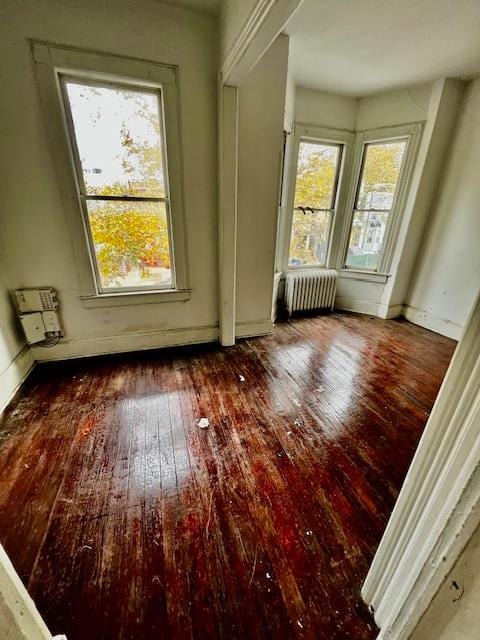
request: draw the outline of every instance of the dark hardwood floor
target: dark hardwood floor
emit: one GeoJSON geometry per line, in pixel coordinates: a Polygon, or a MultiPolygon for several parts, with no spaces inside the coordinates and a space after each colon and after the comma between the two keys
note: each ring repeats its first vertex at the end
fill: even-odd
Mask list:
{"type": "Polygon", "coordinates": [[[69,640],[237,639],[292,638],[371,640],[377,631],[358,594],[455,347],[455,342],[405,322],[338,313],[277,325],[274,336],[247,340],[228,350],[212,345],[82,360],[39,366],[0,420],[0,539],[53,633],[66,633],[69,640]],[[200,429],[197,420],[207,417],[210,427],[200,429]]]}

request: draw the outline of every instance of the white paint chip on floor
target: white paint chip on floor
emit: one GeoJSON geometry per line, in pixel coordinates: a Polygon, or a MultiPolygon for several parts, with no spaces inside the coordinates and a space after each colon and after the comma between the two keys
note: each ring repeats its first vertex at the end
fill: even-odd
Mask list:
{"type": "Polygon", "coordinates": [[[210,425],[208,418],[202,417],[197,422],[198,427],[202,429],[208,428],[210,425]]]}

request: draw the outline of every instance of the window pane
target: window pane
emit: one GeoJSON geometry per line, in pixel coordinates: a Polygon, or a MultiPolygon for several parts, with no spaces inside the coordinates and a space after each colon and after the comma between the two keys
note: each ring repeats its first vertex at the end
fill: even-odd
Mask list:
{"type": "Polygon", "coordinates": [[[87,201],[89,220],[102,289],[121,287],[165,287],[172,286],[169,239],[165,203],[101,201],[87,201]]]}
{"type": "Polygon", "coordinates": [[[372,211],[355,211],[353,220],[346,264],[348,267],[375,270],[377,266],[389,214],[389,211],[382,212],[372,211]]]}
{"type": "Polygon", "coordinates": [[[407,141],[395,141],[397,142],[376,143],[366,144],[364,154],[362,173],[356,204],[356,209],[380,209],[387,210],[391,209],[407,141]]]}
{"type": "Polygon", "coordinates": [[[296,266],[325,265],[329,233],[329,226],[331,213],[322,211],[312,212],[308,211],[304,213],[295,209],[293,216],[292,230],[289,257],[289,266],[296,266]]]}
{"type": "Polygon", "coordinates": [[[337,167],[340,157],[340,146],[306,142],[300,142],[295,193],[295,207],[299,206],[326,209],[334,208],[337,167]]]}
{"type": "Polygon", "coordinates": [[[159,109],[160,103],[158,95],[154,93],[111,87],[107,87],[67,80],[65,84],[73,120],[77,145],[87,194],[92,195],[130,195],[150,197],[165,197],[165,186],[162,157],[162,146],[159,109]]]}

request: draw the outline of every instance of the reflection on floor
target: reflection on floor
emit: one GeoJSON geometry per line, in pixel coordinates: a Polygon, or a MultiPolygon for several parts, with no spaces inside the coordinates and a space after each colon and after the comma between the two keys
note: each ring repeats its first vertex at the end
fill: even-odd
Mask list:
{"type": "Polygon", "coordinates": [[[52,631],[66,633],[69,640],[135,640],[194,638],[267,638],[372,639],[377,636],[370,616],[358,595],[454,349],[455,342],[404,322],[337,313],[330,316],[302,319],[277,326],[274,336],[244,341],[226,351],[212,345],[40,366],[0,422],[0,538],[52,631]],[[206,417],[210,425],[202,430],[196,423],[206,417]]]}

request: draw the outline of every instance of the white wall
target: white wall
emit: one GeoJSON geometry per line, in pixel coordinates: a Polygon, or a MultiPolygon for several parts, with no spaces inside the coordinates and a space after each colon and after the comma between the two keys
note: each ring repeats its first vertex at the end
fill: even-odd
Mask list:
{"type": "Polygon", "coordinates": [[[284,130],[289,133],[291,132],[294,124],[295,116],[295,105],[296,91],[295,82],[293,76],[288,71],[287,76],[287,81],[286,86],[284,126],[284,130]]]}
{"type": "Polygon", "coordinates": [[[257,3],[257,0],[223,0],[222,4],[220,21],[221,26],[220,54],[222,63],[224,62],[241,29],[247,21],[252,11],[257,3]]]}
{"type": "Polygon", "coordinates": [[[441,79],[434,83],[416,165],[413,174],[393,257],[391,270],[394,275],[386,284],[382,303],[383,309],[400,309],[407,298],[410,280],[414,271],[414,264],[421,247],[422,236],[429,223],[429,217],[441,182],[452,141],[464,89],[464,82],[452,79],[441,79]]]}
{"type": "Polygon", "coordinates": [[[355,129],[359,130],[372,129],[384,126],[390,126],[407,123],[423,121],[427,119],[429,104],[432,91],[432,84],[424,84],[406,88],[382,92],[377,94],[360,98],[357,102],[355,129]]]}
{"type": "Polygon", "coordinates": [[[477,640],[479,636],[480,618],[480,528],[474,534],[447,577],[409,640],[477,640]],[[458,588],[453,585],[454,581],[458,588]]]}
{"type": "Polygon", "coordinates": [[[10,291],[3,266],[0,261],[0,413],[33,366],[33,357],[28,348],[25,347],[25,342],[18,322],[15,317],[10,291]]]}
{"type": "Polygon", "coordinates": [[[214,339],[218,332],[217,203],[217,115],[218,25],[215,17],[161,4],[153,0],[99,0],[54,2],[50,0],[6,0],[2,5],[3,36],[0,45],[2,87],[9,89],[3,92],[0,108],[2,122],[9,122],[2,134],[0,154],[5,187],[2,194],[3,223],[2,227],[3,257],[10,285],[14,288],[28,286],[52,286],[58,289],[67,342],[54,348],[34,351],[38,358],[59,357],[214,339]],[[85,309],[80,301],[77,270],[60,196],[60,190],[45,130],[27,37],[178,65],[187,242],[191,296],[190,301],[94,309],[85,309]]]}
{"type": "Polygon", "coordinates": [[[257,64],[241,87],[239,94],[239,122],[237,260],[237,296],[236,305],[237,335],[263,333],[271,328],[271,309],[273,286],[277,213],[279,202],[279,189],[288,59],[288,36],[280,35],[257,64]]]}
{"type": "Polygon", "coordinates": [[[450,148],[449,160],[440,186],[415,268],[407,300],[408,313],[412,320],[453,337],[458,338],[464,326],[480,286],[480,218],[479,214],[480,192],[480,182],[478,169],[480,165],[480,79],[467,86],[453,144],[450,148]]]}
{"type": "Polygon", "coordinates": [[[355,131],[422,121],[427,119],[429,105],[433,84],[423,84],[407,88],[389,91],[357,99],[313,89],[309,89],[297,86],[295,97],[295,121],[304,123],[333,128],[355,131]]]}
{"type": "Polygon", "coordinates": [[[300,123],[313,124],[320,126],[340,129],[355,130],[355,125],[357,103],[356,99],[325,92],[298,87],[296,87],[295,100],[295,121],[300,123]]]}

